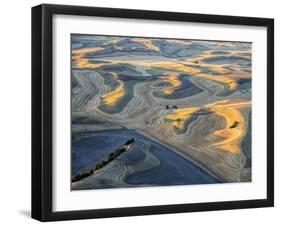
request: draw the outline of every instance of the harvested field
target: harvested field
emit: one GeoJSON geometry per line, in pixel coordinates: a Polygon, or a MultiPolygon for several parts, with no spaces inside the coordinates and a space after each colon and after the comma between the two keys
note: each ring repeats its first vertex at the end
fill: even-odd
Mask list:
{"type": "Polygon", "coordinates": [[[132,136],[136,140],[129,150],[116,158],[96,173],[72,184],[72,190],[147,186],[184,185],[237,182],[251,182],[251,43],[167,39],[86,35],[72,35],[72,168],[72,176],[90,169],[132,136]]]}

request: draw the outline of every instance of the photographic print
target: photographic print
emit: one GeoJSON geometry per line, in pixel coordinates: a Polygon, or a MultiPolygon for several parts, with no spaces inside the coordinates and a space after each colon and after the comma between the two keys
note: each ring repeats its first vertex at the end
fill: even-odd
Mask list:
{"type": "Polygon", "coordinates": [[[72,113],[71,122],[72,143],[71,147],[71,190],[142,187],[180,185],[189,185],[243,182],[251,182],[251,64],[252,44],[248,42],[232,42],[225,40],[200,40],[147,37],[112,36],[88,34],[71,34],[71,108],[72,113]]]}
{"type": "Polygon", "coordinates": [[[31,217],[41,221],[52,221],[178,213],[203,211],[269,207],[274,207],[274,18],[268,18],[129,9],[63,5],[42,4],[32,7],[32,181],[31,217]]]}

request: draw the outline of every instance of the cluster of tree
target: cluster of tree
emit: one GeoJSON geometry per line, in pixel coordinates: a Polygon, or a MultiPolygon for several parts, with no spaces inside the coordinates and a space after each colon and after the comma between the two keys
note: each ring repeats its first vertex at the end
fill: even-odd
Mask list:
{"type": "Polygon", "coordinates": [[[168,105],[166,105],[166,109],[168,110],[169,109],[178,109],[177,105],[172,105],[171,107],[168,105]]]}
{"type": "Polygon", "coordinates": [[[113,152],[110,153],[105,160],[101,160],[100,162],[96,164],[95,168],[93,169],[88,170],[87,172],[81,173],[73,177],[72,178],[72,182],[75,182],[80,180],[91,175],[96,171],[100,169],[110,162],[116,158],[120,155],[127,150],[128,150],[128,146],[133,143],[134,143],[135,139],[134,138],[130,138],[132,139],[127,140],[124,145],[123,145],[117,149],[113,152]]]}
{"type": "Polygon", "coordinates": [[[79,174],[73,177],[72,178],[72,182],[75,182],[87,177],[93,174],[94,172],[93,168],[92,170],[91,168],[89,171],[82,173],[79,174]]]}
{"type": "Polygon", "coordinates": [[[136,139],[132,138],[128,140],[127,140],[124,145],[123,145],[117,149],[113,152],[108,155],[106,160],[102,160],[102,161],[96,164],[95,171],[98,170],[103,167],[111,161],[118,157],[120,155],[127,150],[127,146],[133,143],[135,140],[136,139]]]}

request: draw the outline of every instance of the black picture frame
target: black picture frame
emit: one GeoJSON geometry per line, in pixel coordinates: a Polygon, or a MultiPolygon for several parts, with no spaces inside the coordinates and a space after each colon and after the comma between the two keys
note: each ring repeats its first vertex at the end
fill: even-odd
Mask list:
{"type": "Polygon", "coordinates": [[[274,19],[260,18],[197,14],[123,9],[57,5],[43,4],[32,8],[32,218],[42,221],[71,220],[76,219],[116,217],[142,215],[176,213],[185,212],[220,210],[265,207],[269,207],[274,206],[274,19]],[[156,20],[219,24],[230,25],[236,25],[259,26],[267,28],[267,198],[254,200],[217,202],[186,204],[177,204],[153,206],[84,210],[79,210],[56,212],[52,210],[52,125],[53,98],[52,89],[52,18],[54,14],[92,16],[100,17],[123,18],[156,20]]]}

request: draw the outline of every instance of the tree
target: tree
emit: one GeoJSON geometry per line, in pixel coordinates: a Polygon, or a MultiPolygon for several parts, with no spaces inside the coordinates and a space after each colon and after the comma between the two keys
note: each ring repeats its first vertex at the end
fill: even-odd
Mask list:
{"type": "Polygon", "coordinates": [[[106,165],[107,163],[107,161],[103,160],[102,159],[101,165],[102,167],[106,165]]]}
{"type": "Polygon", "coordinates": [[[125,142],[125,145],[128,145],[134,142],[134,138],[132,138],[130,139],[125,142]]]}
{"type": "Polygon", "coordinates": [[[100,163],[97,163],[95,169],[95,170],[99,170],[101,167],[100,163]]]}
{"type": "Polygon", "coordinates": [[[239,122],[238,121],[234,121],[234,122],[230,127],[230,129],[235,128],[237,127],[239,122]]]}

